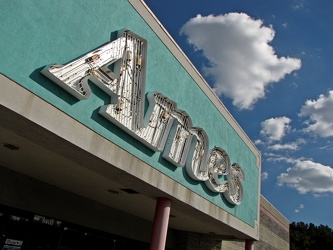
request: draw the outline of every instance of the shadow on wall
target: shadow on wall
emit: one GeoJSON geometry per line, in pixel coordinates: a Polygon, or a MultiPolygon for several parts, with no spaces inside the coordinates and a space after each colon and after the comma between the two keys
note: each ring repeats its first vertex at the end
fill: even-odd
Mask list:
{"type": "MultiPolygon", "coordinates": [[[[156,153],[131,136],[124,132],[118,127],[99,114],[100,104],[97,108],[92,111],[90,118],[96,122],[97,126],[101,126],[111,132],[113,136],[117,137],[134,147],[138,150],[150,157],[156,153]]],[[[30,78],[57,98],[59,98],[71,106],[73,106],[80,101],[62,88],[41,74],[41,70],[46,66],[43,66],[33,71],[29,76],[30,78]]],[[[94,96],[101,100],[106,105],[110,104],[110,96],[103,91],[94,84],[88,81],[89,86],[94,96]]],[[[77,117],[72,117],[77,120],[77,117]]],[[[90,101],[88,98],[86,102],[90,101]]],[[[123,149],[127,150],[126,148],[123,149]]]]}
{"type": "Polygon", "coordinates": [[[43,75],[42,76],[41,71],[46,65],[45,66],[38,68],[32,72],[28,77],[37,83],[49,92],[54,94],[57,97],[68,103],[70,105],[72,105],[78,102],[79,100],[74,97],[67,92],[65,91],[59,86],[53,82],[43,75]]]}

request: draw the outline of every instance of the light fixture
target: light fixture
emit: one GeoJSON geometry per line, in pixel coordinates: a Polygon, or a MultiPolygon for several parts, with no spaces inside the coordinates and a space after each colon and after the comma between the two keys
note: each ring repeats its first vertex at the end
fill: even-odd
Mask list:
{"type": "Polygon", "coordinates": [[[119,194],[119,191],[112,189],[108,189],[108,192],[112,194],[119,194]]]}
{"type": "Polygon", "coordinates": [[[2,143],[2,146],[11,150],[20,150],[21,148],[20,147],[10,143],[2,143]]]}
{"type": "Polygon", "coordinates": [[[122,188],[124,189],[119,189],[129,194],[138,194],[140,193],[132,189],[128,188],[122,188]]]}

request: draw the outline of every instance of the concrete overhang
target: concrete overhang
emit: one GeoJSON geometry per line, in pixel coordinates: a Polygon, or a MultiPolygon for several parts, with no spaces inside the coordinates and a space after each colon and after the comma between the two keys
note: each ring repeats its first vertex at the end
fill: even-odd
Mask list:
{"type": "Polygon", "coordinates": [[[39,97],[0,73],[0,145],[0,166],[4,167],[47,183],[110,207],[149,221],[153,221],[156,197],[166,197],[172,200],[171,215],[169,228],[213,235],[218,238],[239,239],[258,239],[258,233],[257,222],[254,228],[218,207],[129,153],[85,126],[39,97]],[[19,150],[10,150],[4,144],[9,144],[19,147],[19,150]],[[136,194],[128,194],[128,189],[136,191],[136,194]]]}

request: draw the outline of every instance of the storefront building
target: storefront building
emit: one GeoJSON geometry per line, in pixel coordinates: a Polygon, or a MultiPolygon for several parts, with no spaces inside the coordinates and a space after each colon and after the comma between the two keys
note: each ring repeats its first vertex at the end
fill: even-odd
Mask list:
{"type": "Polygon", "coordinates": [[[0,225],[1,249],[219,249],[222,239],[244,242],[242,249],[253,249],[255,241],[259,241],[260,199],[260,153],[198,72],[143,2],[134,0],[76,1],[61,0],[56,2],[42,1],[1,1],[0,6],[1,35],[0,46],[0,144],[0,225]]]}
{"type": "MultiPolygon", "coordinates": [[[[259,235],[259,240],[254,243],[254,249],[259,250],[290,250],[289,227],[289,221],[271,204],[262,196],[260,198],[260,212],[259,235]]],[[[245,245],[245,242],[232,240],[223,240],[221,243],[221,250],[237,250],[244,249],[245,245]]]]}

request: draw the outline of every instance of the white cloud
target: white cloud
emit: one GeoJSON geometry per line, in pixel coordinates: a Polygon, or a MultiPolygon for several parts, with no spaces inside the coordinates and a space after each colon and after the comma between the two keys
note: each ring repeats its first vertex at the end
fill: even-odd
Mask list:
{"type": "Polygon", "coordinates": [[[304,194],[310,192],[315,194],[319,194],[329,192],[333,192],[333,170],[331,167],[327,166],[308,160],[303,160],[299,159],[293,161],[294,167],[288,168],[286,173],[282,173],[277,180],[278,184],[282,186],[285,185],[291,188],[296,189],[299,193],[304,194]]]}
{"type": "Polygon", "coordinates": [[[332,145],[326,145],[318,148],[321,150],[332,151],[333,149],[332,145]]]}
{"type": "Polygon", "coordinates": [[[303,9],[304,7],[304,0],[294,0],[292,7],[294,9],[303,9]]]}
{"type": "Polygon", "coordinates": [[[294,159],[291,159],[279,154],[274,153],[270,152],[271,153],[264,153],[264,156],[267,157],[267,161],[275,163],[278,162],[283,162],[281,161],[289,163],[294,162],[294,159]]]}
{"type": "Polygon", "coordinates": [[[263,143],[263,141],[259,139],[257,140],[255,140],[254,143],[256,145],[262,145],[263,143]]]}
{"type": "Polygon", "coordinates": [[[316,198],[328,197],[328,196],[327,192],[326,194],[314,194],[313,196],[316,198]]]}
{"type": "Polygon", "coordinates": [[[268,145],[268,149],[276,151],[281,150],[297,150],[299,148],[297,143],[293,142],[294,143],[284,144],[277,144],[269,146],[268,145]]]}
{"type": "Polygon", "coordinates": [[[208,59],[210,64],[204,67],[204,74],[214,77],[214,90],[218,96],[224,95],[233,99],[233,104],[241,109],[251,109],[257,100],[265,97],[265,91],[268,85],[281,80],[284,76],[301,67],[301,63],[300,59],[282,57],[278,58],[274,50],[269,44],[273,39],[275,35],[273,28],[264,26],[262,20],[255,20],[246,14],[242,13],[231,13],[223,15],[215,16],[211,15],[207,16],[203,16],[199,15],[189,20],[181,29],[181,33],[186,35],[189,43],[194,46],[196,50],[201,50],[204,56],[208,59]]]}
{"type": "Polygon", "coordinates": [[[268,172],[263,172],[261,175],[261,179],[262,181],[267,180],[269,175],[268,172]]]}
{"type": "Polygon", "coordinates": [[[308,126],[305,131],[313,133],[322,137],[328,137],[333,136],[333,90],[328,92],[328,96],[322,95],[321,94],[317,100],[307,100],[301,109],[300,116],[307,116],[311,119],[307,122],[308,126]]]}
{"type": "Polygon", "coordinates": [[[283,116],[285,117],[281,117],[271,118],[266,120],[261,123],[262,129],[260,133],[268,137],[269,140],[273,141],[277,141],[281,140],[286,133],[290,131],[290,127],[289,124],[292,120],[290,118],[283,116]]]}
{"type": "Polygon", "coordinates": [[[294,150],[294,151],[299,149],[299,145],[302,144],[306,143],[304,139],[299,139],[295,142],[294,142],[283,144],[277,144],[271,145],[267,147],[268,149],[276,151],[283,150],[294,150]]]}
{"type": "Polygon", "coordinates": [[[296,88],[299,86],[294,82],[291,83],[295,89],[296,88]]]}
{"type": "Polygon", "coordinates": [[[301,209],[304,209],[304,204],[300,204],[298,209],[295,209],[295,213],[299,213],[301,209]]]}
{"type": "Polygon", "coordinates": [[[284,157],[269,157],[267,160],[267,161],[275,163],[277,162],[286,161],[286,158],[284,157]]]}
{"type": "Polygon", "coordinates": [[[299,213],[302,208],[303,210],[304,206],[303,204],[299,204],[299,206],[296,210],[295,208],[295,213],[299,213]]]}
{"type": "Polygon", "coordinates": [[[269,152],[270,153],[264,152],[263,156],[264,156],[266,160],[274,163],[281,161],[279,159],[283,157],[283,156],[280,155],[275,153],[269,152]]]}

